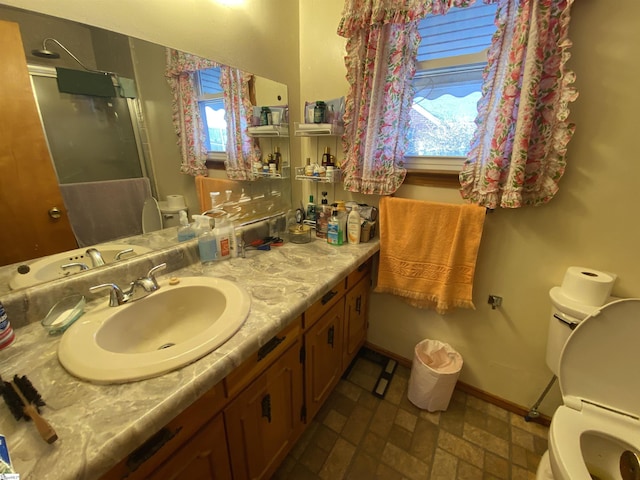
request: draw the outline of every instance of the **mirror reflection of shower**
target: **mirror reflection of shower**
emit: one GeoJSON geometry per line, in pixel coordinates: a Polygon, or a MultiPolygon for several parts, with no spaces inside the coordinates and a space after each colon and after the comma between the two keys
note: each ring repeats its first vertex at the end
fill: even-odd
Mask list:
{"type": "Polygon", "coordinates": [[[58,87],[56,69],[39,66],[29,66],[32,84],[49,148],[57,175],[59,184],[113,180],[147,176],[144,152],[141,143],[140,132],[142,128],[139,123],[142,119],[136,99],[118,96],[108,97],[76,94],[61,92],[58,87]]]}
{"type": "Polygon", "coordinates": [[[100,73],[110,75],[117,75],[113,72],[106,71],[93,69],[88,67],[82,62],[67,48],[59,41],[52,37],[48,37],[43,40],[43,44],[41,49],[33,49],[31,52],[33,55],[41,58],[54,59],[60,58],[60,54],[54,51],[47,48],[47,43],[52,42],[56,44],[61,48],[74,60],[85,70],[91,72],[96,73],[100,73]]]}

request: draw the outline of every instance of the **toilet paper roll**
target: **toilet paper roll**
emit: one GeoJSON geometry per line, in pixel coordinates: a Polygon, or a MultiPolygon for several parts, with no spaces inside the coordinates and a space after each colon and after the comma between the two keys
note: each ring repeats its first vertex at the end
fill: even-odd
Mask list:
{"type": "Polygon", "coordinates": [[[167,195],[167,204],[169,208],[174,209],[181,209],[186,207],[185,201],[183,196],[181,195],[167,195]]]}
{"type": "Polygon", "coordinates": [[[567,269],[561,287],[562,293],[571,299],[579,303],[592,306],[600,306],[606,303],[611,293],[612,288],[617,276],[613,274],[582,267],[572,266],[567,269]]]}

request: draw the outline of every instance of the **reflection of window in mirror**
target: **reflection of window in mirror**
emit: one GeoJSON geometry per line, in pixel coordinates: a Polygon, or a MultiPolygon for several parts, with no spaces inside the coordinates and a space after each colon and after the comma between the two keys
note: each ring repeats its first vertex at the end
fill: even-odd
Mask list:
{"type": "Polygon", "coordinates": [[[220,83],[220,67],[214,67],[197,72],[199,94],[198,99],[206,137],[206,143],[208,147],[208,158],[211,160],[225,160],[226,156],[225,154],[227,142],[227,124],[225,119],[225,115],[223,93],[220,83]]]}

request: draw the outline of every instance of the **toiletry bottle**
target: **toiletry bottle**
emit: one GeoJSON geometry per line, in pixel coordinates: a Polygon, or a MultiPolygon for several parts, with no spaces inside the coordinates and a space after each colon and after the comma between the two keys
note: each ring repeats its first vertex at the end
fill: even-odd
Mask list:
{"type": "Polygon", "coordinates": [[[306,176],[312,176],[313,174],[313,167],[311,164],[311,160],[310,158],[306,158],[306,164],[304,170],[305,177],[306,176]]]}
{"type": "Polygon", "coordinates": [[[177,234],[178,241],[181,242],[196,238],[196,233],[194,229],[189,225],[187,214],[185,210],[181,210],[179,213],[180,226],[178,227],[177,234]]]}
{"type": "Polygon", "coordinates": [[[198,244],[200,259],[203,264],[209,264],[216,261],[217,255],[216,239],[210,227],[210,217],[203,215],[193,215],[193,217],[196,221],[198,234],[198,244]]]}
{"type": "Polygon", "coordinates": [[[324,239],[327,239],[328,222],[331,215],[331,209],[328,204],[327,193],[326,191],[322,191],[322,198],[320,207],[316,211],[316,237],[324,239]]]}
{"type": "Polygon", "coordinates": [[[317,218],[316,205],[315,206],[313,195],[309,195],[309,201],[307,205],[306,214],[306,219],[313,222],[316,222],[317,218]]]}
{"type": "Polygon", "coordinates": [[[336,208],[333,208],[330,218],[328,222],[327,237],[327,243],[334,245],[341,245],[340,238],[339,225],[338,212],[336,208]]]}
{"type": "Polygon", "coordinates": [[[0,350],[1,350],[9,346],[15,339],[15,333],[11,325],[5,310],[1,302],[0,305],[0,350]]]}
{"type": "Polygon", "coordinates": [[[330,165],[333,166],[333,163],[331,163],[331,158],[330,149],[329,147],[325,147],[324,152],[322,156],[321,165],[325,167],[330,165]]]}
{"type": "Polygon", "coordinates": [[[226,260],[231,258],[232,245],[234,237],[234,231],[231,223],[226,216],[220,216],[215,218],[215,227],[213,231],[213,235],[215,239],[218,254],[217,256],[217,260],[226,260]]]}
{"type": "Polygon", "coordinates": [[[348,215],[347,228],[347,233],[348,243],[355,245],[360,243],[361,229],[361,217],[358,210],[358,207],[354,205],[348,215]]]}
{"type": "Polygon", "coordinates": [[[260,124],[261,126],[268,125],[270,124],[270,120],[271,114],[270,108],[266,106],[261,107],[260,120],[260,124]]]}
{"type": "Polygon", "coordinates": [[[275,148],[274,146],[273,160],[276,165],[276,170],[277,172],[281,172],[282,162],[282,156],[280,152],[280,148],[276,146],[275,148]]]}
{"type": "Polygon", "coordinates": [[[347,242],[346,234],[347,228],[347,215],[348,215],[345,204],[345,201],[336,201],[337,206],[339,225],[340,229],[339,230],[340,243],[341,245],[347,242]]]}
{"type": "Polygon", "coordinates": [[[315,108],[314,106],[313,113],[313,123],[320,124],[320,123],[324,123],[325,119],[326,104],[322,101],[316,101],[315,108]]]}
{"type": "Polygon", "coordinates": [[[214,208],[219,208],[221,201],[221,197],[220,192],[216,191],[212,192],[210,192],[211,206],[212,210],[214,208]]]}

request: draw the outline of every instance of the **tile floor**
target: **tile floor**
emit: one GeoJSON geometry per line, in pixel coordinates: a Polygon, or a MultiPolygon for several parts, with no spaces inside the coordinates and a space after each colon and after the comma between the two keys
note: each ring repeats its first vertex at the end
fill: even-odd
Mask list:
{"type": "Polygon", "coordinates": [[[378,378],[382,366],[360,357],[346,377],[339,384],[275,474],[273,479],[312,480],[360,480],[483,479],[504,479],[508,480],[535,479],[535,472],[540,457],[547,448],[547,427],[534,423],[527,423],[519,416],[456,389],[446,412],[430,413],[419,409],[409,402],[406,395],[410,369],[399,365],[384,399],[379,399],[370,393],[378,378]]]}

